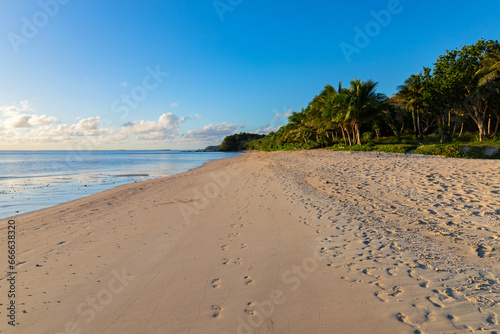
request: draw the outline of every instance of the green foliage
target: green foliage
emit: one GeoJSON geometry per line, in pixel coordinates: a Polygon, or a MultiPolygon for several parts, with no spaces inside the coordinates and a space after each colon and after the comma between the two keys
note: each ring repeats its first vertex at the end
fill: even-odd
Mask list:
{"type": "Polygon", "coordinates": [[[479,159],[500,159],[500,151],[495,154],[496,155],[488,156],[485,153],[486,146],[460,146],[456,144],[433,144],[429,145],[424,145],[420,146],[416,149],[414,153],[418,154],[433,155],[438,155],[448,157],[462,158],[479,159]]]}
{"type": "Polygon", "coordinates": [[[330,149],[336,151],[374,151],[379,152],[398,153],[405,154],[414,149],[418,146],[413,145],[397,144],[386,144],[378,145],[373,142],[368,142],[367,144],[363,145],[343,146],[338,144],[331,147],[330,149]]]}
{"type": "Polygon", "coordinates": [[[465,153],[464,154],[466,157],[476,159],[486,159],[490,158],[484,153],[484,148],[477,146],[473,147],[470,147],[469,150],[465,153]]]}
{"type": "Polygon", "coordinates": [[[254,140],[260,139],[265,136],[263,135],[247,133],[240,133],[229,136],[225,137],[223,141],[220,146],[220,151],[240,151],[244,149],[247,149],[246,144],[254,140]]]}
{"type": "Polygon", "coordinates": [[[458,145],[454,144],[432,144],[430,145],[423,145],[418,147],[414,152],[415,154],[434,155],[438,155],[448,157],[457,157],[455,158],[465,157],[465,154],[462,153],[458,145]]]}
{"type": "Polygon", "coordinates": [[[464,154],[456,147],[464,142],[481,141],[490,146],[500,146],[500,141],[494,137],[500,132],[500,86],[499,68],[500,44],[496,41],[486,41],[481,39],[477,43],[449,51],[439,57],[434,64],[434,68],[424,67],[420,73],[412,75],[398,88],[398,93],[389,99],[376,91],[377,83],[371,80],[363,81],[358,79],[351,81],[349,87],[326,85],[322,91],[314,97],[307,107],[298,112],[293,112],[286,125],[260,139],[254,140],[246,144],[245,148],[266,151],[308,149],[329,147],[338,150],[356,150],[367,151],[376,150],[398,153],[405,153],[418,147],[417,152],[423,154],[438,154],[446,156],[481,157],[480,152],[473,151],[469,154],[464,154]]]}
{"type": "Polygon", "coordinates": [[[411,151],[412,150],[416,149],[417,145],[399,144],[395,144],[391,145],[377,145],[375,149],[375,150],[379,152],[398,153],[405,154],[411,151]]]}
{"type": "Polygon", "coordinates": [[[220,150],[220,146],[219,145],[216,145],[212,146],[208,146],[203,150],[208,151],[218,151],[220,150]]]}
{"type": "Polygon", "coordinates": [[[370,130],[369,132],[364,132],[362,135],[362,139],[366,140],[370,140],[373,139],[373,134],[370,130]]]}

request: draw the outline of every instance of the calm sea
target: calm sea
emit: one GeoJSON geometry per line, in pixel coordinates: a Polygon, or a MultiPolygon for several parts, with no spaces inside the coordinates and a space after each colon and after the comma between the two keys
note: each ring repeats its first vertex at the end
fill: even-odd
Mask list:
{"type": "Polygon", "coordinates": [[[206,162],[235,156],[235,153],[211,152],[157,151],[0,151],[0,218],[4,218],[19,214],[41,209],[66,202],[103,191],[124,184],[181,173],[200,166],[206,162]]]}

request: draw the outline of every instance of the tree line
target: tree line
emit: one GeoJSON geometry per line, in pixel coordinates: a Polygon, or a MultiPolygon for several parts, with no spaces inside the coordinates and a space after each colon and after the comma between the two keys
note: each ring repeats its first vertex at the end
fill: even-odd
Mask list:
{"type": "Polygon", "coordinates": [[[398,138],[412,136],[416,141],[432,134],[437,141],[444,142],[460,137],[466,133],[476,133],[478,142],[498,135],[500,120],[500,44],[496,41],[482,39],[472,45],[466,45],[459,49],[447,51],[435,61],[433,68],[424,67],[420,73],[413,74],[398,87],[396,95],[389,97],[377,91],[377,82],[372,80],[364,81],[357,79],[351,81],[349,87],[326,85],[320,94],[314,97],[307,107],[291,114],[286,125],[262,138],[246,143],[244,148],[270,150],[290,147],[301,148],[314,148],[325,147],[340,143],[344,145],[361,145],[374,137],[378,138],[392,136],[398,138]]]}

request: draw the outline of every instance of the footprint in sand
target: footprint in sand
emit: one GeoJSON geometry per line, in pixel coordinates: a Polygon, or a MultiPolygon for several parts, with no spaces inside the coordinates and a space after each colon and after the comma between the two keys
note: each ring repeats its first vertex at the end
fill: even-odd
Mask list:
{"type": "Polygon", "coordinates": [[[251,276],[246,276],[244,277],[245,283],[245,285],[250,285],[254,283],[254,281],[249,277],[251,276]]]}
{"type": "Polygon", "coordinates": [[[242,264],[242,258],[238,258],[238,259],[234,261],[235,264],[240,265],[242,264]]]}
{"type": "Polygon", "coordinates": [[[253,302],[249,302],[248,304],[247,302],[247,308],[245,308],[244,312],[250,315],[255,315],[255,310],[253,308],[254,304],[253,302]]]}
{"type": "Polygon", "coordinates": [[[375,291],[375,295],[380,301],[384,302],[388,302],[388,299],[385,298],[386,294],[385,292],[381,291],[377,291],[376,293],[375,291]]]}
{"type": "Polygon", "coordinates": [[[411,270],[408,270],[408,276],[412,278],[417,280],[419,282],[419,286],[423,288],[428,288],[430,283],[431,282],[418,275],[415,271],[411,270]]]}
{"type": "Polygon", "coordinates": [[[325,247],[321,247],[320,252],[322,254],[328,254],[329,252],[325,247]]]}
{"type": "Polygon", "coordinates": [[[241,249],[242,249],[249,247],[245,244],[241,244],[241,249]]]}
{"type": "Polygon", "coordinates": [[[476,253],[478,257],[483,258],[488,257],[489,253],[492,251],[492,247],[486,244],[478,244],[475,248],[474,250],[476,253]]]}
{"type": "Polygon", "coordinates": [[[497,314],[491,312],[488,314],[488,318],[486,319],[487,323],[495,325],[499,325],[498,318],[497,314]]]}
{"type": "Polygon", "coordinates": [[[217,318],[220,316],[220,313],[222,309],[220,306],[216,305],[212,305],[212,310],[213,312],[212,317],[217,318]]]}
{"type": "Polygon", "coordinates": [[[211,283],[213,288],[216,288],[220,287],[220,279],[216,278],[217,279],[213,279],[211,283]]]}
{"type": "Polygon", "coordinates": [[[403,293],[403,289],[402,288],[398,286],[394,286],[392,289],[393,293],[392,291],[389,295],[393,297],[396,297],[402,293],[403,293]]]}
{"type": "Polygon", "coordinates": [[[409,317],[404,314],[400,313],[397,314],[397,319],[402,322],[411,326],[414,326],[412,322],[409,317]]]}
{"type": "Polygon", "coordinates": [[[386,270],[389,275],[392,276],[397,276],[396,272],[396,268],[389,268],[386,270]]]}
{"type": "Polygon", "coordinates": [[[433,296],[430,296],[426,298],[432,305],[438,308],[440,308],[444,307],[444,305],[440,303],[439,299],[437,297],[433,296]]]}
{"type": "Polygon", "coordinates": [[[224,251],[225,251],[230,247],[227,245],[223,245],[222,247],[221,245],[221,250],[224,251]]]}
{"type": "Polygon", "coordinates": [[[228,263],[232,260],[229,258],[224,258],[222,264],[224,265],[228,265],[228,263]]]}

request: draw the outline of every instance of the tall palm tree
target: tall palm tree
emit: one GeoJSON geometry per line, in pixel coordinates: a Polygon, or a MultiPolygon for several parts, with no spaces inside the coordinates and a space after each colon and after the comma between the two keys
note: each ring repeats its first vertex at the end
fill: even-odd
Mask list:
{"type": "Polygon", "coordinates": [[[411,110],[412,114],[414,129],[416,135],[421,137],[420,122],[420,118],[419,111],[421,104],[422,97],[422,93],[424,88],[423,82],[423,78],[421,73],[417,74],[412,74],[409,78],[405,80],[403,85],[398,86],[398,92],[396,95],[397,99],[405,103],[407,108],[407,109],[411,110]]]}
{"type": "Polygon", "coordinates": [[[381,101],[386,97],[382,94],[376,93],[376,87],[378,83],[371,80],[362,82],[360,79],[355,79],[349,84],[351,85],[346,97],[347,107],[345,118],[350,121],[353,126],[358,145],[362,145],[360,133],[360,128],[363,122],[364,122],[375,116],[380,110],[381,101]]]}

